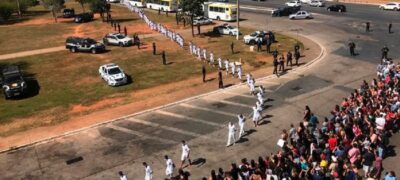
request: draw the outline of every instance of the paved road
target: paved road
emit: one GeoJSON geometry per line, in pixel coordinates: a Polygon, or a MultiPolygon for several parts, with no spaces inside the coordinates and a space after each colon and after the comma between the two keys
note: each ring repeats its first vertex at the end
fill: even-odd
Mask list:
{"type": "MultiPolygon", "coordinates": [[[[390,56],[399,57],[400,53],[394,51],[396,46],[400,45],[399,37],[400,31],[398,24],[394,25],[394,34],[388,35],[385,27],[374,27],[374,31],[368,34],[363,32],[363,22],[367,20],[369,16],[331,15],[321,12],[313,20],[305,21],[291,21],[285,18],[272,18],[265,12],[242,12],[242,18],[247,19],[241,23],[250,26],[284,32],[291,32],[295,37],[297,33],[320,43],[325,48],[326,54],[321,61],[301,70],[295,71],[279,78],[268,78],[257,82],[267,87],[268,91],[267,96],[270,100],[264,115],[266,120],[262,126],[254,129],[249,121],[247,127],[251,133],[240,143],[232,147],[225,148],[227,131],[225,127],[228,121],[236,121],[235,117],[238,112],[249,114],[251,106],[255,104],[255,98],[249,95],[247,87],[241,86],[217,92],[155,111],[127,117],[74,135],[0,154],[0,174],[2,179],[116,179],[118,170],[127,171],[129,179],[141,179],[143,175],[143,169],[140,162],[147,161],[153,167],[156,179],[164,176],[164,166],[163,155],[168,154],[179,165],[180,150],[179,141],[183,139],[187,140],[192,150],[192,158],[199,164],[188,169],[192,175],[191,180],[208,175],[209,170],[220,167],[227,168],[229,163],[245,157],[253,159],[276,151],[277,138],[281,130],[288,127],[290,123],[299,123],[304,107],[307,103],[319,118],[323,118],[343,96],[347,96],[353,88],[357,88],[362,80],[371,80],[374,76],[375,65],[379,60],[379,50],[384,44],[388,44],[391,49],[390,56]],[[361,54],[353,58],[349,58],[346,45],[349,40],[354,40],[357,45],[357,51],[361,54]],[[81,161],[68,165],[64,162],[75,157],[83,157],[81,161]]],[[[400,166],[390,166],[397,163],[397,157],[390,157],[384,161],[385,169],[400,172],[400,166]]],[[[392,18],[391,14],[371,19],[372,24],[383,24],[392,18]]],[[[398,153],[400,140],[397,134],[392,140],[398,153]]],[[[365,9],[372,14],[377,13],[373,8],[365,9]]],[[[268,3],[252,4],[267,7],[268,3]]]]}

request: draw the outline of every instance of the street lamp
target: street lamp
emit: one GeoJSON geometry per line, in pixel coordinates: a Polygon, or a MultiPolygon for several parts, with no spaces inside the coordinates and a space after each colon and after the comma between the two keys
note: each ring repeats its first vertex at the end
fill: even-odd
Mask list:
{"type": "Polygon", "coordinates": [[[236,40],[239,40],[239,31],[240,33],[239,27],[239,23],[240,17],[239,19],[240,13],[239,0],[237,0],[237,18],[236,16],[237,24],[238,32],[236,36],[236,40]]]}

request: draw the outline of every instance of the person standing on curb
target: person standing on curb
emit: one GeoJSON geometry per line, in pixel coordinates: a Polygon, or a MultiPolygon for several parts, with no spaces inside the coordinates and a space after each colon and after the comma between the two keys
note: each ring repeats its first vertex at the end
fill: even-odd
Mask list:
{"type": "Polygon", "coordinates": [[[274,69],[273,70],[273,74],[274,74],[278,75],[276,76],[279,77],[278,71],[278,67],[279,63],[277,59],[275,58],[274,57],[273,63],[274,69]]]}
{"type": "Polygon", "coordinates": [[[228,147],[232,145],[232,144],[235,145],[236,141],[235,137],[235,133],[236,129],[234,124],[231,123],[233,122],[229,122],[228,129],[228,139],[227,144],[226,146],[228,147]]]}

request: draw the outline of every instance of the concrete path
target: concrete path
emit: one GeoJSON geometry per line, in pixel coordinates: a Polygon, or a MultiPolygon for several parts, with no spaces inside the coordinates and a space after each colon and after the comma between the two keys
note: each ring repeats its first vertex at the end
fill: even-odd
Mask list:
{"type": "Polygon", "coordinates": [[[65,46],[59,46],[57,47],[47,48],[34,50],[28,51],[19,52],[15,53],[0,55],[0,60],[14,59],[15,58],[23,57],[36,55],[49,53],[56,52],[60,51],[65,50],[65,46]]]}

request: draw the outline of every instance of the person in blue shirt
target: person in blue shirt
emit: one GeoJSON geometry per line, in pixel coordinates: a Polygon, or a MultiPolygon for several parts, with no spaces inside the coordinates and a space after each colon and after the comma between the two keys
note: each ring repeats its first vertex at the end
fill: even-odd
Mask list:
{"type": "Polygon", "coordinates": [[[387,172],[384,178],[384,180],[396,180],[396,176],[394,172],[395,171],[389,171],[391,172],[387,172]]]}

